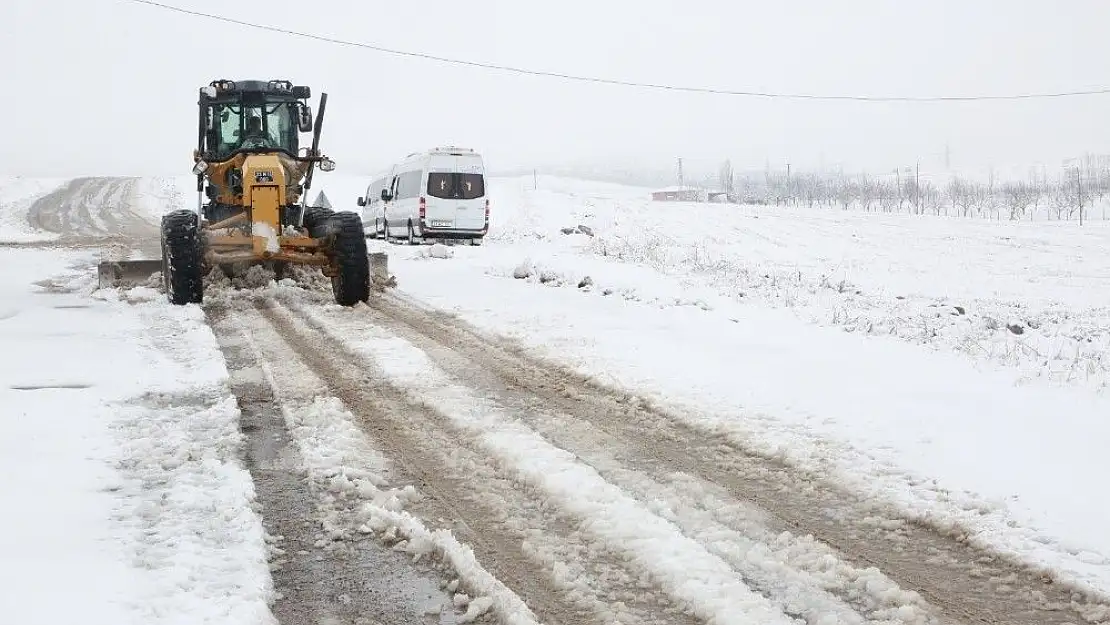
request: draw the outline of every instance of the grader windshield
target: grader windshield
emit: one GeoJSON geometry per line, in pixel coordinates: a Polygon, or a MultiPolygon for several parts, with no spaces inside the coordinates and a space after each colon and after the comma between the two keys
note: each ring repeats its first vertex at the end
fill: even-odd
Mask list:
{"type": "Polygon", "coordinates": [[[210,118],[212,125],[209,134],[209,148],[216,160],[223,160],[239,149],[277,149],[296,155],[298,151],[297,103],[291,101],[250,104],[241,102],[214,104],[210,107],[210,118]]]}

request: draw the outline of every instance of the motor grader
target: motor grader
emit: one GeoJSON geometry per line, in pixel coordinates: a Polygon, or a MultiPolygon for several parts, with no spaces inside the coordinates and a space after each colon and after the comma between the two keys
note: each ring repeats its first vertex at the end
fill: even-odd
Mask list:
{"type": "Polygon", "coordinates": [[[320,153],[319,142],[328,94],[322,93],[315,120],[309,102],[311,89],[285,80],[219,80],[199,89],[198,145],[193,155],[198,197],[196,210],[178,209],[163,215],[161,222],[161,271],[167,297],[172,304],[202,303],[205,277],[216,266],[229,273],[260,264],[271,267],[280,275],[291,265],[317,266],[331,279],[335,302],[347,307],[368,299],[370,287],[369,264],[361,217],[355,212],[335,212],[328,208],[306,205],[315,167],[327,172],[335,169],[335,162],[320,153]],[[311,146],[300,146],[300,134],[311,132],[311,146]]]}

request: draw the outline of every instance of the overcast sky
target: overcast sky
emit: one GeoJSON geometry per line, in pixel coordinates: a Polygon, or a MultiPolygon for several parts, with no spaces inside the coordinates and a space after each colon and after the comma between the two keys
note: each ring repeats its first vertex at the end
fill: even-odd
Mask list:
{"type": "MultiPolygon", "coordinates": [[[[833,165],[877,171],[921,161],[932,169],[941,165],[947,144],[955,168],[1041,163],[1057,168],[1062,158],[1087,152],[1110,152],[1110,95],[1066,99],[961,103],[862,103],[782,100],[653,91],[529,77],[406,58],[224,24],[119,0],[4,0],[0,5],[0,40],[8,126],[0,156],[0,174],[40,175],[117,174],[187,174],[195,144],[196,92],[213,78],[286,78],[329,96],[322,146],[344,173],[363,174],[407,153],[437,144],[466,144],[483,152],[492,168],[529,167],[552,163],[637,164],[666,168],[680,155],[697,164],[731,158],[738,168],[833,165]]],[[[938,96],[1075,90],[1110,86],[1110,3],[1093,0],[927,0],[747,1],[739,0],[382,1],[292,0],[235,3],[213,0],[162,0],[183,7],[280,27],[441,56],[607,78],[742,90],[860,95],[938,96]]]]}

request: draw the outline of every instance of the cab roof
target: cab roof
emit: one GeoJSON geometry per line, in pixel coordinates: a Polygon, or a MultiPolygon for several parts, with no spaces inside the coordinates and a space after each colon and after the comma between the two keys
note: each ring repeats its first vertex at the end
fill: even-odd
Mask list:
{"type": "Polygon", "coordinates": [[[306,99],[312,96],[309,86],[295,86],[289,80],[240,80],[236,81],[224,79],[214,80],[207,86],[200,89],[201,95],[210,99],[241,94],[253,94],[283,96],[300,99],[306,99]]]}

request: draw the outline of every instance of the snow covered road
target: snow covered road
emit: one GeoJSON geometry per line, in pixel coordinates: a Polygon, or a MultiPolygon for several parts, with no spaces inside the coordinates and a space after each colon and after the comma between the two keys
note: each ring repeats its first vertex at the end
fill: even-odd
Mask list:
{"type": "MultiPolygon", "coordinates": [[[[451,597],[440,590],[438,576],[415,570],[402,555],[367,539],[368,532],[358,531],[363,522],[350,523],[346,489],[336,487],[336,480],[376,475],[382,461],[357,450],[343,462],[329,462],[326,453],[342,454],[354,427],[337,431],[336,406],[313,396],[311,372],[291,369],[292,360],[282,339],[264,320],[216,306],[208,308],[208,318],[223,351],[230,372],[231,386],[241,411],[240,426],[247,439],[246,462],[255,483],[264,525],[269,535],[274,585],[279,598],[273,611],[280,623],[354,623],[371,615],[384,623],[458,622],[452,619],[430,619],[427,615],[450,614],[451,597]]],[[[376,492],[383,482],[376,477],[366,487],[376,492]]]]}
{"type": "MultiPolygon", "coordinates": [[[[383,245],[400,286],[352,309],[334,306],[327,280],[307,272],[276,284],[261,274],[212,282],[203,307],[169,307],[155,285],[93,292],[95,254],[146,254],[158,213],[183,204],[180,184],[153,179],[88,179],[40,185],[37,201],[22,186],[7,207],[26,216],[28,229],[11,235],[8,266],[35,265],[32,275],[6,272],[0,328],[9,344],[46,350],[35,368],[8,367],[3,384],[15,398],[71,392],[82,401],[80,428],[46,430],[42,417],[77,419],[51,404],[30,405],[39,419],[8,419],[15,440],[36,440],[93,481],[9,487],[17,500],[78,495],[71,513],[87,517],[90,533],[76,539],[77,550],[116,572],[99,586],[100,615],[114,622],[371,625],[378,623],[654,624],[1092,625],[1110,623],[1110,603],[1090,589],[1108,590],[1110,554],[1099,541],[1098,503],[1085,480],[1064,488],[1078,468],[1096,466],[1101,399],[1077,390],[1014,387],[1005,373],[977,371],[954,355],[927,354],[918,346],[825,329],[752,302],[734,306],[702,280],[680,282],[652,262],[596,256],[596,237],[532,235],[573,216],[510,210],[502,236],[431,259],[425,249],[383,245]],[[1019,457],[976,458],[1008,415],[1022,420],[1032,439],[1089,453],[1022,473],[1019,457]],[[51,353],[48,315],[31,303],[49,292],[66,299],[68,341],[91,341],[129,374],[125,383],[103,374],[91,346],[71,361],[51,353]],[[1029,501],[1066,512],[1047,532],[997,499],[996,482],[1017,489],[1029,501]],[[79,382],[82,388],[52,390],[39,378],[61,360],[53,382],[79,382]],[[96,505],[86,494],[99,483],[114,484],[96,505]],[[1006,475],[992,483],[981,468],[994,461],[1006,475]],[[889,365],[909,366],[916,377],[900,377],[889,365]],[[530,277],[511,277],[524,260],[530,277]],[[981,498],[952,488],[983,488],[981,498]],[[1064,405],[1056,425],[1043,420],[1064,405]],[[97,547],[115,537],[122,548],[97,547]]],[[[629,201],[626,189],[565,193],[597,213],[629,201]]],[[[3,595],[14,614],[33,614],[34,601],[3,595]]],[[[28,589],[44,588],[49,567],[23,581],[28,589]]],[[[11,443],[12,463],[32,461],[11,443]]],[[[1006,439],[1019,450],[1029,443],[1016,433],[1006,439]]]]}

